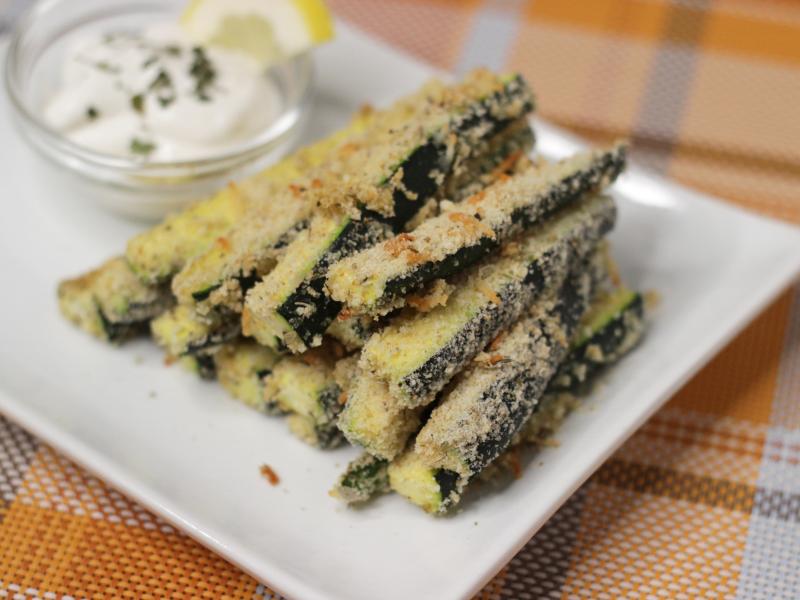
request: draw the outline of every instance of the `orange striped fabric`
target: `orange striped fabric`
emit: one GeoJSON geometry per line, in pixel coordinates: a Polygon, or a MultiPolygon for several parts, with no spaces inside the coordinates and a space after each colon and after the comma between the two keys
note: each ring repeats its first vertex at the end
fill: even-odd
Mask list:
{"type": "MultiPolygon", "coordinates": [[[[784,0],[595,0],[586,3],[554,0],[329,0],[339,16],[438,67],[457,72],[479,65],[522,70],[539,92],[541,115],[598,143],[622,136],[632,139],[634,159],[673,178],[762,213],[800,224],[800,3],[784,0]]],[[[479,595],[481,599],[594,598],[800,598],[800,287],[786,292],[643,427],[573,497],[479,595]]],[[[91,476],[15,426],[0,418],[0,598],[273,598],[273,592],[91,476]]]]}

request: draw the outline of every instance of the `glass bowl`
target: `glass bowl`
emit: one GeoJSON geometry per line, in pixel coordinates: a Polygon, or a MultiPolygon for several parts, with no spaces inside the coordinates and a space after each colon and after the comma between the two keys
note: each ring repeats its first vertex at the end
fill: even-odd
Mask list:
{"type": "Polygon", "coordinates": [[[40,0],[21,19],[10,40],[6,61],[5,86],[18,124],[25,138],[56,167],[56,175],[71,186],[74,194],[125,215],[143,219],[156,219],[192,201],[209,195],[230,181],[256,171],[277,159],[296,141],[309,110],[313,69],[309,54],[298,56],[267,71],[264,75],[272,80],[281,102],[276,119],[246,142],[231,151],[201,159],[171,162],[145,161],[97,152],[75,144],[43,121],[41,115],[45,101],[56,87],[65,50],[77,37],[113,31],[138,30],[158,21],[177,20],[186,0],[40,0]]]}

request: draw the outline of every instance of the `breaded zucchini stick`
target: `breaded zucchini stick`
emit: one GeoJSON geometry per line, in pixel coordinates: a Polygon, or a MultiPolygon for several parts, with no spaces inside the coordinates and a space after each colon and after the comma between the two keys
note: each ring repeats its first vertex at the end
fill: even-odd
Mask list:
{"type": "Polygon", "coordinates": [[[542,291],[555,286],[598,245],[603,236],[613,227],[616,211],[612,198],[602,196],[584,200],[567,209],[551,221],[543,224],[528,237],[521,239],[510,255],[498,255],[472,268],[457,284],[447,303],[428,312],[403,315],[372,336],[363,348],[355,381],[339,421],[340,427],[350,441],[381,457],[391,459],[405,447],[407,437],[416,429],[418,408],[429,404],[452,378],[505,328],[518,319],[542,291]]]}
{"type": "Polygon", "coordinates": [[[515,324],[494,350],[502,359],[493,364],[476,364],[460,375],[456,384],[444,397],[416,438],[413,448],[388,468],[392,488],[429,512],[439,513],[458,503],[467,484],[507,449],[531,417],[567,355],[569,348],[569,339],[575,335],[580,320],[590,304],[595,286],[591,272],[581,271],[570,276],[558,295],[536,305],[530,316],[515,324]]]}
{"type": "Polygon", "coordinates": [[[609,186],[625,167],[625,145],[618,144],[610,149],[584,153],[554,164],[530,168],[524,173],[494,184],[446,213],[423,222],[411,232],[402,234],[340,261],[331,268],[327,280],[327,288],[332,298],[341,302],[353,314],[379,314],[397,306],[397,300],[433,279],[446,277],[469,266],[520,232],[537,224],[548,215],[580,198],[595,194],[609,186]]]}
{"type": "Polygon", "coordinates": [[[59,306],[65,317],[79,327],[97,338],[114,343],[119,343],[132,336],[146,331],[149,320],[173,305],[168,289],[161,286],[144,285],[131,270],[123,257],[117,257],[110,260],[97,269],[79,277],[60,282],[57,291],[59,306]]]}
{"type": "Polygon", "coordinates": [[[456,86],[446,87],[434,82],[416,96],[416,102],[401,101],[398,108],[388,111],[391,118],[377,119],[353,150],[320,172],[307,188],[307,198],[331,211],[313,216],[307,232],[302,233],[290,244],[276,269],[250,291],[245,302],[243,330],[262,344],[276,348],[285,347],[296,353],[320,344],[322,335],[340,311],[341,304],[329,297],[325,289],[328,269],[339,260],[375,244],[403,228],[428,201],[444,193],[449,181],[464,163],[486,148],[492,139],[532,109],[532,95],[520,77],[502,78],[478,70],[456,86]]]}

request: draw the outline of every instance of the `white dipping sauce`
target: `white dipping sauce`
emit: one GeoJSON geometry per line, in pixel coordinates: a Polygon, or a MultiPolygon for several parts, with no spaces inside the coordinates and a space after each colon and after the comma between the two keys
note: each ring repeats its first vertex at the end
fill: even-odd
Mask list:
{"type": "Polygon", "coordinates": [[[281,110],[279,93],[257,61],[244,54],[217,48],[198,47],[187,40],[175,25],[165,24],[152,27],[140,33],[122,33],[91,37],[76,42],[65,58],[59,87],[44,108],[45,121],[78,145],[100,152],[155,162],[191,160],[211,157],[230,152],[256,136],[275,120],[281,110]]]}

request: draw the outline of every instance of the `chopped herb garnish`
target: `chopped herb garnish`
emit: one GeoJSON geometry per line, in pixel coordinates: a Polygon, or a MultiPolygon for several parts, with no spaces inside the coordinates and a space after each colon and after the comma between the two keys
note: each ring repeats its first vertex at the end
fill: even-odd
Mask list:
{"type": "Polygon", "coordinates": [[[182,50],[179,46],[175,45],[169,45],[164,47],[164,51],[167,55],[177,57],[182,54],[182,50]]]}
{"type": "Polygon", "coordinates": [[[150,85],[148,90],[157,92],[157,99],[161,107],[166,108],[175,101],[176,96],[171,77],[168,72],[163,69],[160,69],[157,75],[150,85]]]}
{"type": "Polygon", "coordinates": [[[89,120],[94,120],[98,118],[100,113],[99,112],[97,108],[93,106],[89,106],[86,111],[86,115],[89,120]]]}
{"type": "Polygon", "coordinates": [[[162,108],[166,108],[172,104],[176,99],[175,94],[168,96],[159,96],[157,99],[159,104],[162,108]]]}
{"type": "Polygon", "coordinates": [[[144,111],[144,94],[137,94],[131,97],[131,105],[134,110],[138,113],[142,114],[144,111]]]}
{"type": "Polygon", "coordinates": [[[142,64],[142,69],[146,69],[153,65],[158,61],[158,56],[154,55],[150,57],[142,64]]]}
{"type": "Polygon", "coordinates": [[[156,146],[154,143],[141,140],[137,138],[132,138],[130,145],[130,151],[134,154],[142,155],[146,156],[150,154],[155,150],[156,146]]]}
{"type": "Polygon", "coordinates": [[[93,64],[99,70],[107,73],[116,74],[120,74],[120,68],[105,61],[100,61],[93,64]]]}
{"type": "Polygon", "coordinates": [[[172,88],[172,80],[170,76],[164,69],[160,69],[154,80],[151,83],[149,87],[150,90],[156,90],[168,88],[172,88]]]}
{"type": "Polygon", "coordinates": [[[208,90],[213,84],[216,78],[216,72],[203,47],[196,46],[192,48],[193,58],[189,73],[195,80],[195,87],[194,92],[200,101],[211,101],[208,90]]]}

